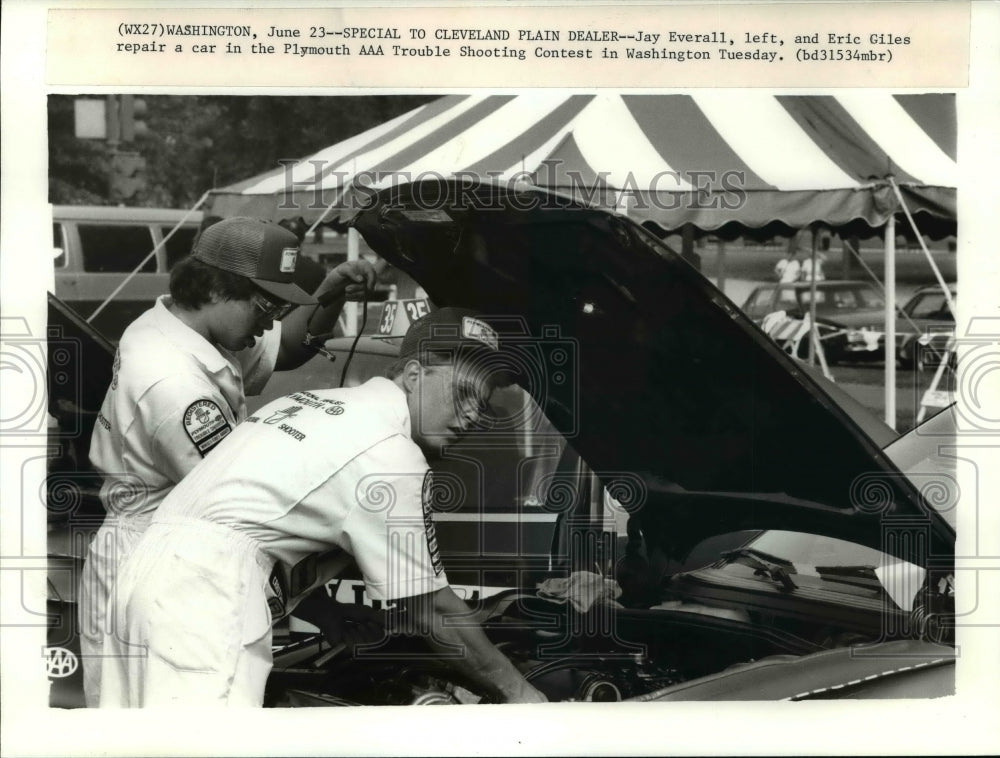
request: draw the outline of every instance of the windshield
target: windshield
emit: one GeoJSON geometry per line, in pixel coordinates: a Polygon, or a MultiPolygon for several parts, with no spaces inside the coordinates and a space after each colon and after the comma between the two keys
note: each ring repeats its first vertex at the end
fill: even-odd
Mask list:
{"type": "MultiPolygon", "coordinates": [[[[926,575],[922,568],[872,548],[827,536],[782,530],[770,530],[761,533],[739,550],[728,555],[727,562],[750,561],[754,565],[754,558],[780,562],[787,567],[788,575],[797,586],[805,576],[819,582],[826,592],[852,592],[854,587],[881,587],[900,608],[910,611],[914,594],[926,575]]],[[[928,504],[940,513],[954,529],[958,497],[955,444],[956,426],[955,411],[953,405],[887,446],[883,451],[922,494],[928,504]]],[[[765,574],[758,573],[762,581],[772,581],[765,574]]]]}
{"type": "MultiPolygon", "coordinates": [[[[819,312],[830,313],[863,309],[872,309],[884,307],[884,300],[875,290],[868,286],[860,285],[846,285],[831,287],[817,288],[816,295],[816,305],[819,312]]],[[[804,306],[808,306],[812,301],[812,291],[808,288],[799,288],[798,293],[799,301],[804,306]]]]}
{"type": "MultiPolygon", "coordinates": [[[[882,589],[898,607],[906,611],[912,610],[913,600],[925,577],[924,569],[871,548],[838,539],[820,535],[778,530],[770,530],[763,533],[740,550],[731,554],[729,560],[733,561],[746,554],[765,556],[774,561],[780,561],[788,565],[786,576],[790,578],[793,588],[797,589],[805,584],[804,578],[808,578],[826,592],[856,594],[856,588],[882,589]]],[[[762,581],[771,581],[757,572],[762,581]]]]}
{"type": "Polygon", "coordinates": [[[753,548],[783,559],[793,564],[798,575],[821,576],[816,567],[851,566],[876,568],[886,562],[884,554],[874,549],[841,540],[818,535],[778,530],[772,530],[763,533],[751,543],[753,548]]]}
{"type": "Polygon", "coordinates": [[[955,406],[951,406],[888,445],[884,451],[893,463],[906,475],[934,509],[941,514],[952,528],[956,528],[958,498],[960,494],[957,477],[956,429],[955,406]]]}
{"type": "Polygon", "coordinates": [[[907,314],[914,318],[931,319],[954,320],[944,293],[925,293],[914,298],[906,309],[907,314]]]}

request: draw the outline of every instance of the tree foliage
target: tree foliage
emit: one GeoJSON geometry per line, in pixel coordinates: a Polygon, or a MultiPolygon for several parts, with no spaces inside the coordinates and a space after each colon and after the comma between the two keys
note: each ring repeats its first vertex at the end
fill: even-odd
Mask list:
{"type": "MultiPolygon", "coordinates": [[[[127,147],[145,157],[145,183],[128,204],[149,207],[191,207],[206,190],[230,184],[278,167],[282,159],[299,159],[435,99],[431,96],[340,96],[324,97],[258,96],[198,96],[142,96],[148,110],[142,117],[150,129],[146,136],[127,147]]],[[[49,198],[53,204],[114,204],[110,179],[111,148],[105,140],[85,140],[74,137],[74,96],[50,96],[48,106],[49,144],[49,198]]]]}

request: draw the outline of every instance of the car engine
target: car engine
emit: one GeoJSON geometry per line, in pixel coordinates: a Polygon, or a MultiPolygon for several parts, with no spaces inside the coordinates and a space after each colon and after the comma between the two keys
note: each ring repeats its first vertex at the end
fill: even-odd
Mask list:
{"type": "MultiPolygon", "coordinates": [[[[518,597],[499,614],[482,624],[487,634],[528,680],[552,701],[606,702],[644,700],[676,684],[768,657],[801,655],[846,642],[846,638],[822,644],[777,627],[732,614],[712,615],[669,607],[658,609],[637,609],[597,606],[587,613],[578,613],[569,606],[549,603],[530,597],[518,597]]],[[[318,635],[304,638],[277,651],[265,704],[276,707],[467,704],[492,702],[489,696],[430,652],[421,638],[390,634],[380,643],[349,652],[344,646],[332,647],[318,635]]]]}

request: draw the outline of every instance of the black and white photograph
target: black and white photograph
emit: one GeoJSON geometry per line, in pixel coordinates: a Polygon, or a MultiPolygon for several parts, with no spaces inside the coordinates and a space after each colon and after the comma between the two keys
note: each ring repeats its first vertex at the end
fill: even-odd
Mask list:
{"type": "MultiPolygon", "coordinates": [[[[897,736],[906,712],[989,718],[964,706],[996,671],[993,539],[985,451],[996,445],[996,302],[983,304],[965,233],[981,231],[988,186],[970,184],[969,130],[983,128],[962,87],[456,87],[327,90],[109,86],[49,88],[44,94],[44,239],[32,248],[45,308],[42,322],[3,306],[4,442],[24,455],[4,465],[23,484],[3,508],[22,511],[19,534],[3,544],[21,603],[42,637],[35,692],[52,718],[144,718],[172,707],[198,713],[200,730],[236,712],[250,723],[370,724],[419,719],[408,706],[443,705],[427,723],[456,725],[474,752],[523,752],[525,745],[468,731],[483,712],[502,731],[505,713],[529,715],[523,742],[548,755],[587,751],[586,735],[540,742],[548,714],[578,731],[606,718],[597,752],[711,752],[711,744],[669,739],[651,724],[700,713],[699,726],[753,735],[752,714],[761,713],[770,730],[805,713],[840,745],[855,713],[866,726],[887,718],[897,736]]],[[[507,57],[541,48],[484,29],[436,39],[507,57]]],[[[396,753],[454,753],[443,732],[434,741],[399,741],[396,753]]],[[[350,747],[311,742],[318,753],[384,752],[357,737],[350,747]]],[[[800,754],[827,751],[825,739],[797,728],[800,754]]],[[[719,751],[753,753],[777,742],[742,745],[719,733],[719,751]]],[[[169,754],[225,750],[181,736],[169,754]]],[[[947,752],[947,734],[898,744],[947,752]]],[[[868,735],[855,749],[893,751],[891,737],[868,735]]],[[[5,242],[4,285],[18,276],[5,242]]],[[[983,745],[996,745],[996,730],[983,722],[983,745]]],[[[978,704],[997,703],[994,685],[978,704]]]]}

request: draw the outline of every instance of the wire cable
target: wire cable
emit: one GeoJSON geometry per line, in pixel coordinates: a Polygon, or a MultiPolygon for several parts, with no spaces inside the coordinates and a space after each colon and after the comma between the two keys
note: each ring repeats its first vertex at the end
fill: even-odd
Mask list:
{"type": "Polygon", "coordinates": [[[362,296],[361,307],[362,305],[362,322],[358,330],[350,349],[342,370],[339,387],[343,387],[346,379],[346,375],[355,353],[357,345],[364,332],[367,321],[367,307],[368,303],[367,299],[368,291],[365,289],[362,296]]]}

